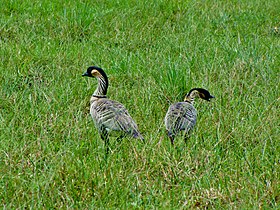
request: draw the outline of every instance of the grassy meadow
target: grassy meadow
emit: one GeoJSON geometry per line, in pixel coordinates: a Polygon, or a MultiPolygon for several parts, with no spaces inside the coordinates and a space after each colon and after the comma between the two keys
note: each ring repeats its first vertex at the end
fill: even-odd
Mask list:
{"type": "Polygon", "coordinates": [[[28,1],[2,0],[0,10],[0,45],[1,49],[0,78],[0,209],[181,209],[280,209],[280,142],[279,137],[280,79],[280,4],[279,0],[200,1],[188,0],[130,1],[126,0],[112,1],[81,1],[28,1]],[[137,123],[146,141],[145,145],[137,140],[126,138],[120,143],[110,138],[110,155],[105,159],[104,144],[100,138],[89,114],[89,99],[98,84],[95,79],[81,77],[90,65],[97,65],[105,70],[109,78],[108,96],[123,103],[137,123]],[[195,104],[199,113],[196,127],[187,143],[179,135],[173,148],[166,135],[163,119],[170,104],[182,100],[187,92],[193,87],[204,87],[216,98],[209,103],[198,99],[195,104]]]}

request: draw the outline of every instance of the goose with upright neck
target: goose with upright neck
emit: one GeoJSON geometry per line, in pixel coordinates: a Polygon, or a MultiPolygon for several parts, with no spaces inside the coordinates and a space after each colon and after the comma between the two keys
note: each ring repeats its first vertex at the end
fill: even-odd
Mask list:
{"type": "Polygon", "coordinates": [[[144,140],[144,139],[139,130],[137,125],[133,119],[128,112],[124,105],[117,101],[112,100],[107,97],[107,92],[109,84],[107,75],[103,69],[99,67],[95,66],[90,66],[87,70],[82,76],[93,77],[97,79],[98,83],[97,87],[91,97],[90,102],[90,113],[97,129],[102,139],[105,141],[106,153],[108,153],[109,147],[109,135],[112,133],[118,133],[119,138],[126,136],[130,136],[134,138],[144,140]]]}

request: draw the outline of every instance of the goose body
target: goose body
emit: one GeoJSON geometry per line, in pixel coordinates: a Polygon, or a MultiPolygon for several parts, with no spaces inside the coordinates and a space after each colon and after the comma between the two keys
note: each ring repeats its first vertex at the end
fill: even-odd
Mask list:
{"type": "Polygon", "coordinates": [[[178,102],[173,104],[169,107],[164,120],[167,133],[168,137],[170,138],[171,144],[174,144],[174,139],[176,135],[182,131],[183,133],[184,131],[185,137],[186,137],[194,127],[196,123],[197,117],[197,111],[193,105],[194,99],[197,97],[201,98],[205,100],[210,101],[211,98],[215,98],[206,90],[201,88],[194,88],[190,90],[190,91],[185,97],[184,101],[182,102],[178,102]]]}
{"type": "Polygon", "coordinates": [[[172,104],[169,108],[165,118],[165,125],[168,132],[168,136],[170,137],[174,137],[181,131],[185,131],[183,132],[188,133],[195,125],[196,124],[197,112],[193,105],[187,102],[177,102],[179,103],[172,104]]]}
{"type": "MultiPolygon", "coordinates": [[[[93,96],[91,100],[90,113],[95,124],[100,134],[105,133],[115,135],[129,135],[135,138],[143,138],[138,130],[137,125],[129,114],[127,110],[124,105],[116,101],[105,98],[97,98],[93,96]]],[[[105,135],[107,134],[102,134],[105,135]]]]}

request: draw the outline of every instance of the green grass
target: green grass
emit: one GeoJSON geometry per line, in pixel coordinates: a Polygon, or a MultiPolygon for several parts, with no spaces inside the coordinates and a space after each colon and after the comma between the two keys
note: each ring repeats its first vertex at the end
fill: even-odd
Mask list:
{"type": "Polygon", "coordinates": [[[67,1],[26,1],[2,0],[0,10],[0,45],[1,49],[0,78],[0,192],[1,208],[8,209],[94,208],[109,209],[178,209],[182,208],[253,209],[278,209],[280,201],[279,81],[280,51],[279,19],[280,5],[278,0],[204,1],[67,1]],[[111,152],[108,159],[104,159],[104,145],[97,132],[89,114],[89,99],[96,86],[96,81],[80,76],[92,64],[102,67],[109,76],[109,97],[123,103],[138,124],[146,140],[146,144],[130,139],[124,139],[120,144],[111,139],[111,152]],[[174,149],[166,136],[163,120],[169,105],[182,99],[193,86],[207,88],[216,98],[210,103],[197,100],[196,107],[199,113],[197,125],[186,145],[180,136],[176,140],[174,149]]]}

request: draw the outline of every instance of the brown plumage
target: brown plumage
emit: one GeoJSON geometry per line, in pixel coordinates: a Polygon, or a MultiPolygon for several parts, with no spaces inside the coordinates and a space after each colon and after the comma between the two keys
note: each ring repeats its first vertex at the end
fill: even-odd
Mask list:
{"type": "Polygon", "coordinates": [[[144,140],[143,136],[139,132],[137,125],[128,112],[124,105],[116,101],[108,99],[106,95],[108,87],[108,79],[106,74],[101,68],[94,66],[90,66],[87,70],[82,76],[95,77],[98,81],[98,85],[90,100],[90,113],[95,124],[102,138],[105,142],[106,149],[106,153],[108,153],[109,134],[113,132],[118,133],[119,138],[128,135],[134,138],[138,138],[144,140]]]}
{"type": "Polygon", "coordinates": [[[215,98],[206,90],[201,88],[194,88],[190,90],[190,91],[185,97],[185,98],[183,102],[179,102],[171,105],[168,110],[165,117],[165,126],[172,145],[174,144],[174,139],[177,134],[182,131],[184,132],[185,136],[186,137],[193,128],[195,126],[197,117],[197,112],[194,106],[193,107],[193,102],[196,97],[199,97],[205,100],[210,101],[211,98],[215,98]]]}

